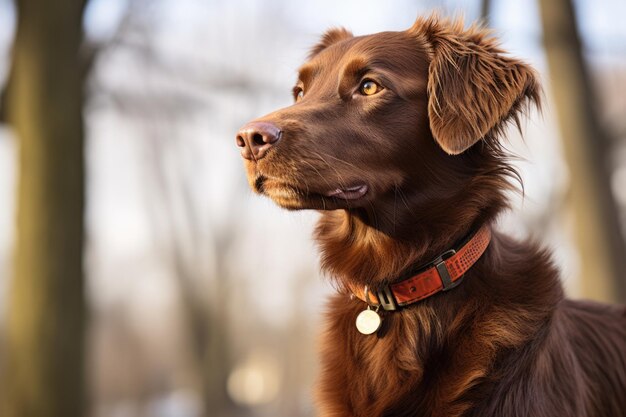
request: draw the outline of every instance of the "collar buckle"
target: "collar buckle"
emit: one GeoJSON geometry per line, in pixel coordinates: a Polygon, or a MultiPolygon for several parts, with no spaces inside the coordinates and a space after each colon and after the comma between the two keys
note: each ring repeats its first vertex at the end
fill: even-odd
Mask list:
{"type": "Polygon", "coordinates": [[[451,257],[456,254],[456,250],[452,249],[445,252],[432,262],[440,277],[443,286],[442,291],[447,291],[454,288],[460,284],[465,274],[462,275],[453,281],[446,264],[445,261],[451,257]]]}
{"type": "Polygon", "coordinates": [[[377,294],[380,305],[385,311],[392,311],[397,310],[398,306],[397,306],[395,298],[391,289],[388,284],[383,287],[383,288],[377,291],[377,294]]]}

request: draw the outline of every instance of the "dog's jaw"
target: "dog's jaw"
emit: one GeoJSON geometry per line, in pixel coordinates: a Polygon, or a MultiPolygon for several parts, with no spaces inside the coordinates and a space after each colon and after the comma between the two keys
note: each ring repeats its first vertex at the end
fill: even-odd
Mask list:
{"type": "Polygon", "coordinates": [[[349,186],[340,185],[336,188],[330,189],[330,183],[326,190],[318,191],[311,189],[308,184],[302,184],[293,178],[285,179],[258,174],[256,170],[249,174],[250,187],[257,193],[268,197],[280,207],[290,210],[304,210],[308,209],[319,210],[329,210],[354,209],[366,204],[366,198],[370,197],[370,189],[367,184],[359,183],[349,186]]]}

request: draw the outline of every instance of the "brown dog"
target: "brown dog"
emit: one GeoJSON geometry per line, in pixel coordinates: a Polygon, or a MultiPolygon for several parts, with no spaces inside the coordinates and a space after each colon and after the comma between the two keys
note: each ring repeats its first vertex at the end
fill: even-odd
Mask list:
{"type": "Polygon", "coordinates": [[[322,265],[342,288],[330,301],[322,355],[323,367],[318,389],[319,414],[326,417],[429,416],[568,416],[626,416],[626,313],[624,308],[566,300],[549,254],[531,243],[516,241],[490,229],[495,217],[507,206],[505,192],[518,177],[497,140],[507,122],[514,121],[532,103],[539,104],[540,89],[535,72],[521,61],[506,56],[486,30],[432,17],[418,20],[409,30],[356,37],[342,28],[328,31],[303,65],[294,92],[295,104],[245,125],[237,135],[251,187],[287,209],[322,209],[315,235],[322,252],[322,265]]]}

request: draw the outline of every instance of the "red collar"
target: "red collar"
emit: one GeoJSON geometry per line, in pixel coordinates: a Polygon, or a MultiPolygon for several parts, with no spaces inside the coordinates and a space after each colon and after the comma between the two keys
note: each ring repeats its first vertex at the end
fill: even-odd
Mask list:
{"type": "Polygon", "coordinates": [[[490,242],[491,232],[489,226],[483,225],[478,231],[455,249],[448,250],[433,261],[420,268],[415,272],[411,273],[409,277],[398,282],[388,285],[376,292],[363,288],[357,288],[353,286],[349,288],[356,297],[374,307],[380,306],[385,310],[395,310],[409,305],[424,299],[441,291],[446,291],[457,286],[461,281],[464,275],[483,254],[490,242]]]}

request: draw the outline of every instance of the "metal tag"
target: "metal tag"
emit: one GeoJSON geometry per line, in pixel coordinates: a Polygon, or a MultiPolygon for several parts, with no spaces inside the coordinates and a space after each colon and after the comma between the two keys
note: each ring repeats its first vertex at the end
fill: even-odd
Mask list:
{"type": "Polygon", "coordinates": [[[380,327],[382,321],[380,315],[376,311],[372,310],[368,307],[369,308],[359,313],[356,319],[356,326],[359,332],[365,335],[369,335],[375,333],[380,327]]]}

